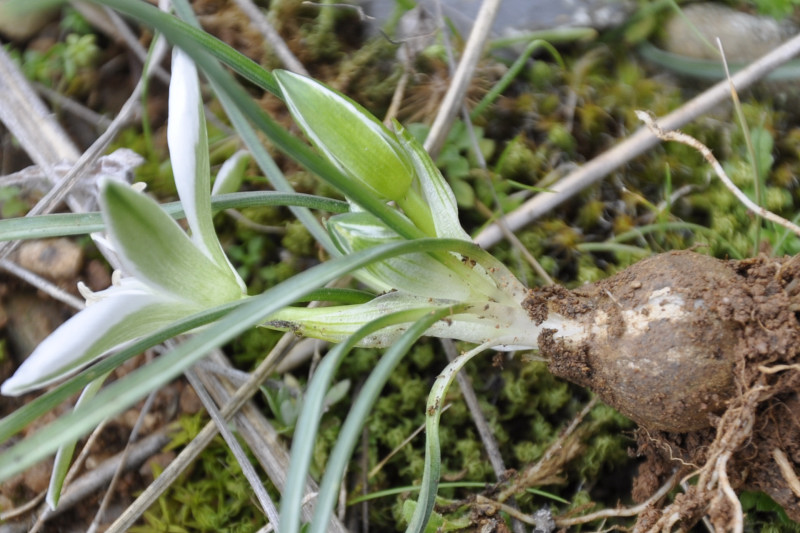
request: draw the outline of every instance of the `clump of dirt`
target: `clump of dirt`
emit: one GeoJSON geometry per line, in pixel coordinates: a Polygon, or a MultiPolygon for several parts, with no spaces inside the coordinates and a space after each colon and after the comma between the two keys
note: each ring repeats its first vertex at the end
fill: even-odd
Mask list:
{"type": "Polygon", "coordinates": [[[706,514],[721,531],[741,525],[742,510],[734,491],[754,489],[763,491],[784,507],[790,519],[800,520],[800,364],[800,257],[776,259],[763,257],[741,261],[722,261],[691,252],[673,252],[649,258],[613,277],[571,292],[564,290],[532,290],[526,303],[534,320],[546,309],[581,322],[587,333],[579,342],[557,338],[552,330],[540,334],[540,348],[554,374],[592,389],[605,401],[639,423],[637,452],[646,457],[634,486],[634,498],[642,502],[677,471],[679,478],[696,474],[698,481],[661,512],[642,513],[637,530],[670,530],[677,523],[686,528],[706,514]]]}

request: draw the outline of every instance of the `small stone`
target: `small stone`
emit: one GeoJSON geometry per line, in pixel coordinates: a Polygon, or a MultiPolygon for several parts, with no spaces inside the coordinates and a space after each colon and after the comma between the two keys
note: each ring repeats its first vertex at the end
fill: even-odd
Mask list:
{"type": "Polygon", "coordinates": [[[666,25],[665,34],[664,49],[674,54],[697,59],[719,60],[716,38],[719,37],[728,61],[734,63],[754,61],[775,48],[798,32],[798,27],[788,21],[778,21],[770,17],[747,14],[717,3],[702,3],[687,6],[682,9],[683,16],[673,16],[666,25]],[[701,34],[703,39],[698,36],[697,31],[701,34]]]}
{"type": "Polygon", "coordinates": [[[65,320],[65,316],[59,307],[51,301],[38,298],[34,295],[25,293],[17,293],[9,296],[3,304],[8,317],[7,332],[13,351],[20,362],[26,357],[65,320]]]}
{"type": "Polygon", "coordinates": [[[179,400],[180,408],[182,413],[191,414],[197,413],[203,409],[203,405],[201,401],[194,390],[191,386],[184,386],[181,391],[179,400]]]}
{"type": "Polygon", "coordinates": [[[19,265],[37,274],[53,280],[68,280],[76,277],[83,264],[83,253],[82,248],[70,240],[63,238],[27,241],[22,244],[17,252],[17,260],[19,265]]]}
{"type": "Polygon", "coordinates": [[[94,259],[89,261],[86,267],[86,278],[84,281],[90,290],[95,291],[100,291],[108,288],[111,284],[111,275],[107,266],[100,261],[94,259]]]}
{"type": "Polygon", "coordinates": [[[35,35],[47,24],[56,18],[61,10],[58,6],[46,9],[42,9],[31,12],[17,13],[17,10],[10,6],[10,2],[2,1],[0,4],[0,34],[11,40],[18,42],[26,41],[35,35]]]}

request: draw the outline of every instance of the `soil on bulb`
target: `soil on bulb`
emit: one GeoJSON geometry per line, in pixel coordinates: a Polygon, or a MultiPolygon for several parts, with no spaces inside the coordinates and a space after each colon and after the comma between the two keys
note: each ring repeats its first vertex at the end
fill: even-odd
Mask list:
{"type": "Polygon", "coordinates": [[[552,311],[581,322],[589,334],[578,342],[559,338],[553,330],[544,330],[539,338],[541,354],[547,358],[552,373],[595,391],[602,399],[638,423],[638,453],[645,457],[634,486],[634,499],[644,501],[677,470],[680,478],[695,472],[700,480],[668,505],[667,512],[642,513],[638,530],[658,530],[678,523],[685,526],[708,514],[714,524],[727,529],[738,511],[725,490],[762,490],[783,506],[791,520],[800,520],[800,335],[800,257],[779,259],[762,257],[740,261],[722,261],[691,252],[672,252],[652,257],[606,280],[572,291],[561,288],[533,289],[525,303],[535,323],[552,311]]]}

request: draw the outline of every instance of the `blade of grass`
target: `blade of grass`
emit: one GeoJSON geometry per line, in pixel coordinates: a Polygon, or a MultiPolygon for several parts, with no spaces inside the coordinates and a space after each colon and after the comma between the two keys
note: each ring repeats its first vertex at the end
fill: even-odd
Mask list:
{"type": "Polygon", "coordinates": [[[482,99],[474,109],[470,112],[470,119],[474,121],[494,102],[519,74],[525,66],[531,55],[537,50],[542,47],[546,49],[556,61],[562,69],[565,68],[563,60],[558,52],[553,45],[546,41],[541,39],[535,39],[529,43],[523,52],[514,62],[508,70],[502,77],[482,99]]]}
{"type": "MultiPolygon", "coordinates": [[[[422,486],[413,486],[391,487],[393,488],[378,491],[367,494],[356,496],[351,499],[347,500],[347,505],[351,506],[362,502],[390,496],[393,496],[405,493],[418,492],[422,486]]],[[[444,482],[439,484],[439,488],[465,488],[486,489],[490,484],[483,482],[461,481],[457,482],[444,482]]]]}
{"type": "Polygon", "coordinates": [[[207,327],[178,347],[109,386],[87,403],[85,409],[64,414],[51,424],[0,454],[0,479],[7,479],[51,454],[62,444],[83,435],[103,419],[121,412],[151,391],[165,384],[203,357],[208,351],[221,345],[254,325],[262,322],[271,314],[288,305],[308,292],[374,261],[379,261],[399,254],[454,251],[468,257],[478,255],[482,250],[470,243],[449,239],[421,239],[415,241],[386,244],[332,260],[307,270],[261,294],[248,299],[217,322],[207,327]]]}
{"type": "MultiPolygon", "coordinates": [[[[46,498],[46,501],[52,511],[57,508],[61,495],[63,485],[78,441],[74,440],[63,445],[58,449],[52,470],[46,498]]],[[[75,405],[75,410],[80,409],[82,405],[92,397],[99,391],[108,375],[108,373],[95,380],[86,386],[75,405]]]]}
{"type": "MultiPolygon", "coordinates": [[[[347,354],[361,339],[385,327],[397,324],[416,321],[433,310],[427,309],[403,311],[390,314],[367,323],[345,341],[330,350],[315,372],[303,400],[303,407],[296,425],[291,452],[290,468],[281,501],[280,530],[284,533],[296,533],[300,531],[301,513],[304,495],[305,480],[309,470],[318,428],[324,409],[325,398],[336,371],[347,354]]],[[[329,515],[325,515],[321,525],[323,532],[327,526],[329,515]]],[[[341,431],[336,444],[344,437],[341,431]]],[[[316,512],[314,523],[319,523],[316,512]]]]}
{"type": "Polygon", "coordinates": [[[427,311],[425,316],[420,318],[389,348],[366,380],[341,429],[327,464],[317,497],[315,512],[309,533],[324,533],[338,495],[341,484],[349,461],[367,418],[391,374],[411,347],[428,328],[455,310],[449,308],[427,311]]]}
{"type": "MultiPolygon", "coordinates": [[[[102,231],[106,228],[98,211],[90,213],[67,213],[14,218],[0,220],[0,241],[30,239],[85,234],[102,231]]],[[[216,212],[226,209],[240,209],[250,207],[277,206],[294,206],[336,213],[348,212],[349,208],[347,202],[323,197],[291,192],[285,193],[270,191],[260,191],[223,194],[212,197],[212,210],[216,212]]],[[[174,219],[182,219],[185,215],[180,201],[160,204],[174,219]]]]}
{"type": "Polygon", "coordinates": [[[457,373],[469,360],[490,347],[491,343],[485,343],[461,355],[454,360],[438,375],[429,395],[426,410],[426,436],[424,472],[418,502],[411,520],[406,530],[407,533],[423,533],[430,518],[434,505],[441,473],[441,452],[439,438],[439,424],[445,396],[457,373]]]}

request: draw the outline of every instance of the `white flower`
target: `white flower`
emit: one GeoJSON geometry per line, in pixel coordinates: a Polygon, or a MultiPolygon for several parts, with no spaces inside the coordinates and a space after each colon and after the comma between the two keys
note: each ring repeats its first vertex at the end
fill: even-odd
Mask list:
{"type": "Polygon", "coordinates": [[[5,395],[19,395],[61,379],[116,348],[191,314],[242,298],[246,293],[246,287],[225,256],[213,227],[210,199],[210,179],[206,128],[195,67],[186,55],[176,49],[173,55],[173,73],[170,87],[168,139],[176,185],[185,210],[191,237],[153,200],[128,186],[107,179],[101,184],[100,203],[109,241],[116,252],[127,278],[115,273],[113,285],[105,290],[85,295],[89,305],[62,325],[38,346],[0,390],[5,395]]]}

